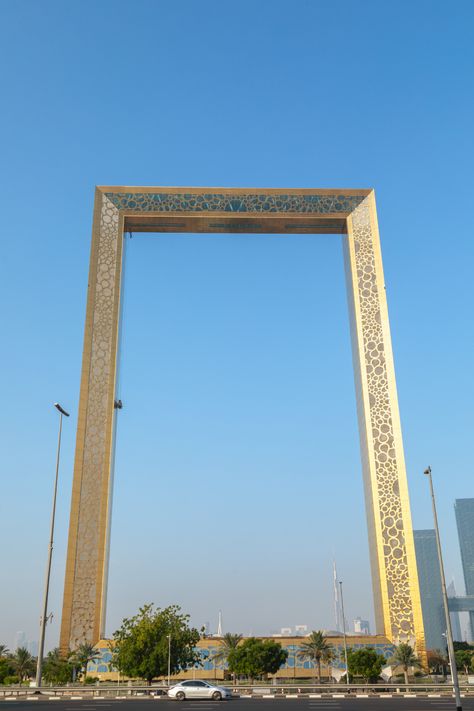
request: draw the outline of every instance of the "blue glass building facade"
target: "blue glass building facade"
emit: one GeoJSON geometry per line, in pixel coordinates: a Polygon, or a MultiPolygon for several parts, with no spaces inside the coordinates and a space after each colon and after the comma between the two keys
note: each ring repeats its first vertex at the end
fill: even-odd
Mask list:
{"type": "MultiPolygon", "coordinates": [[[[465,499],[455,499],[455,512],[464,578],[466,595],[474,595],[474,498],[469,498],[465,499]]],[[[474,636],[474,612],[469,612],[471,632],[471,640],[474,636]]]]}
{"type": "Polygon", "coordinates": [[[443,604],[441,579],[435,532],[432,528],[423,530],[414,530],[414,539],[421,599],[426,645],[427,650],[444,650],[446,646],[446,639],[444,635],[446,627],[443,604]]]}

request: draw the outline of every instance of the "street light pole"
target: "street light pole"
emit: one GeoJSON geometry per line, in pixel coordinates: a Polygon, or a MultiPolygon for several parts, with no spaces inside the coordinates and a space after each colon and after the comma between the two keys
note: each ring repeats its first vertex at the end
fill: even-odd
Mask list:
{"type": "Polygon", "coordinates": [[[36,675],[36,687],[41,687],[42,675],[42,664],[44,649],[46,625],[49,618],[47,611],[48,605],[49,588],[52,557],[55,519],[58,480],[61,442],[62,424],[63,416],[69,417],[69,413],[64,410],[58,402],[53,404],[60,414],[56,464],[56,468],[52,507],[47,565],[43,605],[43,612],[40,621],[40,636],[36,675]]]}
{"type": "Polygon", "coordinates": [[[446,630],[448,653],[456,705],[457,711],[462,711],[462,707],[460,693],[453,642],[452,632],[447,593],[445,580],[444,567],[440,539],[436,505],[432,478],[431,467],[429,466],[423,473],[429,477],[430,490],[437,547],[440,571],[444,612],[445,612],[446,630]]]}
{"type": "Polygon", "coordinates": [[[342,616],[343,632],[344,652],[346,672],[346,685],[349,685],[349,674],[348,665],[347,646],[346,637],[345,618],[344,607],[343,594],[342,581],[339,581],[340,590],[341,598],[341,608],[342,616]]]}
{"type": "Polygon", "coordinates": [[[171,661],[171,634],[167,634],[168,640],[168,690],[170,687],[170,681],[171,661]]]}

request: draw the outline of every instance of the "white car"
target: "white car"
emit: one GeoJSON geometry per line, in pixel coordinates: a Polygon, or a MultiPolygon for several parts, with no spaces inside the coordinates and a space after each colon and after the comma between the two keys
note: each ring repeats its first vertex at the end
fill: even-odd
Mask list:
{"type": "Polygon", "coordinates": [[[168,696],[177,700],[192,699],[212,699],[216,701],[223,699],[230,699],[232,695],[231,691],[223,687],[213,685],[201,680],[187,680],[179,683],[168,690],[168,696]]]}

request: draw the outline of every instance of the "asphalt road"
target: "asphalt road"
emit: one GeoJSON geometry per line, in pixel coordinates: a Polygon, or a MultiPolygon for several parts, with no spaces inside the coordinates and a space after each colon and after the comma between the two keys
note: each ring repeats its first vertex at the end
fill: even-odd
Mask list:
{"type": "MultiPolygon", "coordinates": [[[[113,711],[110,707],[115,707],[120,704],[126,707],[121,711],[146,711],[146,707],[150,705],[164,707],[164,711],[319,711],[393,711],[400,709],[404,711],[455,711],[454,699],[444,698],[327,698],[318,699],[288,699],[284,698],[272,699],[259,698],[245,699],[234,699],[227,701],[216,702],[205,700],[186,700],[182,702],[169,699],[137,698],[123,699],[95,699],[73,700],[67,699],[53,702],[39,698],[35,702],[20,700],[10,702],[0,701],[0,704],[12,707],[18,711],[32,710],[33,704],[35,711],[51,711],[52,707],[56,711],[98,711],[102,708],[113,711]]],[[[464,711],[474,711],[474,697],[462,699],[464,711]]]]}

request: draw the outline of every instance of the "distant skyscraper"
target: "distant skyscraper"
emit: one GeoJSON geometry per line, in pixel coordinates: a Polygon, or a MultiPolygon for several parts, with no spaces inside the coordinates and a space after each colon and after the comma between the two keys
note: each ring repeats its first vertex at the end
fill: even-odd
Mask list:
{"type": "Polygon", "coordinates": [[[358,634],[366,635],[370,635],[370,624],[368,620],[364,620],[358,617],[354,621],[354,632],[358,634]]]}
{"type": "MultiPolygon", "coordinates": [[[[455,499],[455,511],[458,533],[464,578],[466,595],[474,595],[474,497],[467,499],[455,499]]],[[[471,631],[471,640],[474,635],[474,612],[469,613],[471,631]]]]}
{"type": "Polygon", "coordinates": [[[15,636],[14,649],[15,650],[21,647],[26,647],[27,644],[27,640],[26,635],[23,631],[18,631],[15,636]]]}
{"type": "Polygon", "coordinates": [[[223,611],[219,610],[218,621],[217,636],[223,636],[222,619],[222,612],[223,611]]]}
{"type": "Polygon", "coordinates": [[[28,652],[34,657],[37,657],[38,653],[38,641],[34,640],[28,640],[27,645],[28,652]]]}
{"type": "Polygon", "coordinates": [[[439,649],[444,650],[446,646],[446,639],[444,635],[446,628],[443,604],[441,579],[435,532],[432,528],[427,530],[414,530],[414,538],[421,599],[426,645],[427,650],[439,649]]]}
{"type": "MultiPolygon", "coordinates": [[[[462,633],[461,634],[460,616],[458,612],[450,612],[450,617],[452,629],[453,639],[456,641],[464,641],[462,633]]],[[[447,588],[447,592],[448,598],[452,598],[456,597],[456,591],[455,587],[454,580],[452,580],[447,588]]]]}

